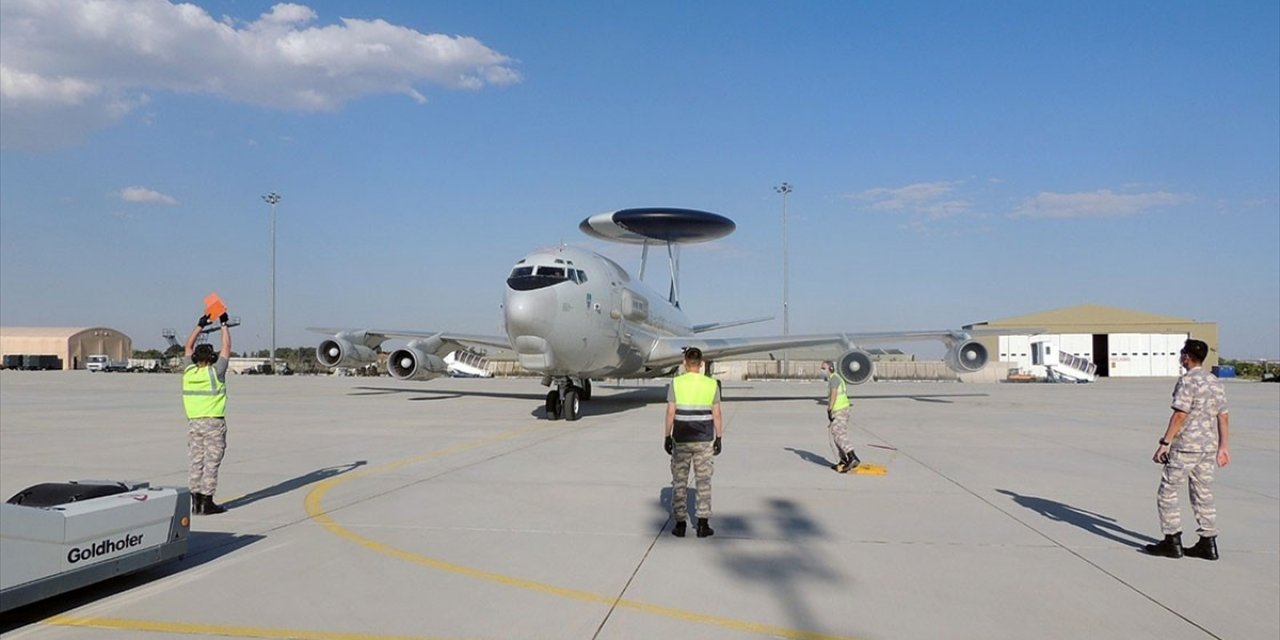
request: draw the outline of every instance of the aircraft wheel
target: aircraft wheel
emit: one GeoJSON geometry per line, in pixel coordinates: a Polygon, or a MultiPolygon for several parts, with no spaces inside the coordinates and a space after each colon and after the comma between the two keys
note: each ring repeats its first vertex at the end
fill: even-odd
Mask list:
{"type": "Polygon", "coordinates": [[[583,378],[582,383],[581,392],[580,397],[582,401],[590,401],[592,397],[591,380],[583,378]]]}
{"type": "Polygon", "coordinates": [[[558,391],[552,390],[547,393],[545,406],[546,418],[550,420],[554,420],[559,418],[561,409],[558,391]]]}
{"type": "Polygon", "coordinates": [[[571,421],[577,420],[580,416],[580,390],[575,387],[569,387],[565,392],[563,412],[566,420],[571,421]]]}

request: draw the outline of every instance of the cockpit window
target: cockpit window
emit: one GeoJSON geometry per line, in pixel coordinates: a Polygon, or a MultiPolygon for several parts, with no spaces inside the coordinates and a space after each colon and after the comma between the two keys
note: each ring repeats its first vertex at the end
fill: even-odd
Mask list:
{"type": "Polygon", "coordinates": [[[564,267],[540,266],[534,272],[534,267],[516,267],[506,282],[511,289],[521,291],[537,289],[554,285],[570,280],[564,267]]]}

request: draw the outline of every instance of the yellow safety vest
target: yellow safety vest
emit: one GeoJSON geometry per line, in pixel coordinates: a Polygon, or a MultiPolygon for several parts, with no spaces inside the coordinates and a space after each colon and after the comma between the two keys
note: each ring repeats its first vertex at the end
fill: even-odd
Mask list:
{"type": "Polygon", "coordinates": [[[192,364],[185,369],[183,376],[183,400],[188,419],[215,417],[225,417],[226,393],[225,383],[219,381],[214,365],[202,367],[192,364]]]}
{"type": "Polygon", "coordinates": [[[832,408],[833,413],[849,407],[851,403],[847,396],[847,392],[846,381],[837,373],[833,372],[829,375],[836,377],[839,381],[839,386],[834,404],[832,408]]]}
{"type": "Polygon", "coordinates": [[[672,381],[676,406],[672,437],[676,442],[709,442],[715,439],[714,422],[712,411],[718,389],[716,380],[700,373],[684,373],[672,381]]]}

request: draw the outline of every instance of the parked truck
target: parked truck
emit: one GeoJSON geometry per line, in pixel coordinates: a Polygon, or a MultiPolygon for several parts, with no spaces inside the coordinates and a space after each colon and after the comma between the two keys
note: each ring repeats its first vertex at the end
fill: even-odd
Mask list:
{"type": "Polygon", "coordinates": [[[115,361],[105,354],[96,354],[87,356],[86,365],[86,369],[92,372],[96,372],[101,371],[105,372],[118,371],[126,371],[128,368],[128,363],[123,361],[115,361]]]}
{"type": "Polygon", "coordinates": [[[26,370],[60,370],[63,366],[62,359],[55,355],[44,355],[22,354],[23,361],[22,368],[26,370]]]}

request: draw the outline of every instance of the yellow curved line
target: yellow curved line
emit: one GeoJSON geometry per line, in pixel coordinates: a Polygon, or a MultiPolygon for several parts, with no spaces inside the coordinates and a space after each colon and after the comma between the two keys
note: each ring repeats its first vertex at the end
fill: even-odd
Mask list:
{"type": "Polygon", "coordinates": [[[441,457],[511,438],[543,427],[538,427],[511,431],[488,438],[463,444],[399,461],[361,472],[354,472],[332,477],[317,484],[306,496],[304,505],[311,518],[335,535],[373,551],[434,569],[542,593],[581,601],[615,606],[619,608],[735,630],[756,633],[797,640],[854,640],[846,637],[756,623],[599,594],[511,576],[454,563],[400,549],[356,533],[342,526],[329,516],[322,506],[323,499],[330,489],[358,478],[375,475],[430,459],[441,457]]]}

